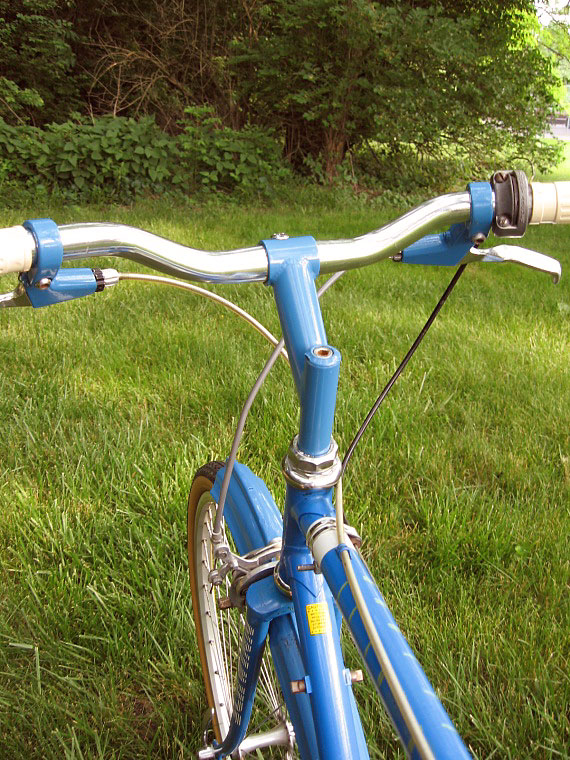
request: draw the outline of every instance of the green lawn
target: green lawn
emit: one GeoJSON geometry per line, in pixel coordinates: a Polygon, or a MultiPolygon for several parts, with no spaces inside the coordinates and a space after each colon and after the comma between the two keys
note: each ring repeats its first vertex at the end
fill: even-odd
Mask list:
{"type": "MultiPolygon", "coordinates": [[[[0,758],[10,760],[193,758],[201,742],[202,693],[186,567],[186,499],[194,471],[205,461],[227,455],[240,407],[270,349],[257,334],[211,303],[164,287],[124,283],[98,296],[44,310],[8,310],[0,313],[0,758]]],[[[472,751],[478,758],[568,758],[569,730],[570,426],[570,227],[531,229],[527,245],[560,258],[567,274],[555,288],[546,276],[512,266],[478,265],[469,268],[355,455],[345,479],[345,510],[365,539],[363,551],[396,617],[472,751]]],[[[345,276],[322,300],[328,336],[343,354],[336,435],[342,452],[398,361],[403,356],[451,277],[450,271],[384,263],[345,276]]],[[[334,197],[273,207],[219,204],[180,208],[158,201],[127,208],[32,208],[0,215],[2,227],[29,216],[52,215],[58,222],[100,220],[126,222],[199,247],[218,249],[252,244],[275,231],[313,234],[318,238],[353,236],[378,226],[395,213],[355,201],[334,207],[334,197]]],[[[284,366],[278,366],[256,402],[246,430],[240,458],[268,482],[278,502],[283,498],[279,464],[296,424],[295,396],[284,366]]],[[[366,684],[357,686],[372,758],[403,758],[376,698],[366,684]]],[[[253,286],[219,288],[279,333],[270,290],[253,286]]]]}

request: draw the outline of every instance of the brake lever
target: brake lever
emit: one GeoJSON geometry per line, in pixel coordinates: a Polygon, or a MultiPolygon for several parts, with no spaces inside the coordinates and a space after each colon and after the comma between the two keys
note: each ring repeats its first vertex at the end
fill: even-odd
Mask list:
{"type": "Polygon", "coordinates": [[[499,263],[509,262],[521,264],[523,266],[550,274],[554,284],[558,283],[561,277],[561,265],[558,260],[535,251],[514,245],[499,245],[483,250],[472,247],[460,263],[470,263],[476,261],[499,263]]]}
{"type": "Polygon", "coordinates": [[[21,282],[20,282],[16,288],[11,292],[3,294],[0,294],[0,308],[13,307],[31,307],[32,305],[26,290],[21,282]]]}

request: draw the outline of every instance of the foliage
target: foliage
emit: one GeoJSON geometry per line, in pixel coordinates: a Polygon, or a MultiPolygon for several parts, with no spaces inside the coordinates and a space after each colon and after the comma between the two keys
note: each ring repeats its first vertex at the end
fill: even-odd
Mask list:
{"type": "Polygon", "coordinates": [[[37,194],[56,191],[68,198],[99,198],[104,196],[120,199],[127,199],[143,194],[171,192],[176,189],[190,193],[199,188],[218,191],[253,190],[262,191],[270,189],[271,178],[284,179],[289,172],[282,162],[278,145],[268,134],[259,128],[248,128],[238,131],[220,125],[207,109],[194,109],[178,137],[168,135],[156,125],[153,118],[102,117],[89,123],[74,121],[48,125],[43,129],[31,126],[15,127],[0,120],[0,192],[7,199],[12,191],[24,188],[37,194]]]}
{"type": "Polygon", "coordinates": [[[2,72],[0,79],[0,117],[11,123],[21,123],[30,120],[38,124],[65,119],[73,109],[79,106],[79,87],[80,75],[68,76],[76,61],[71,45],[74,36],[71,22],[62,17],[72,2],[65,0],[0,0],[0,68],[2,72]]]}
{"type": "Polygon", "coordinates": [[[333,177],[346,152],[369,138],[378,139],[396,155],[404,144],[413,144],[419,153],[445,155],[446,146],[451,144],[467,158],[489,154],[510,147],[531,157],[549,150],[535,140],[555,104],[550,87],[553,81],[551,66],[529,39],[528,28],[532,3],[521,0],[492,5],[479,2],[447,3],[425,2],[371,3],[366,0],[296,0],[272,0],[257,7],[258,35],[235,43],[232,61],[241,96],[247,99],[255,116],[270,126],[283,125],[287,155],[299,169],[307,157],[322,157],[328,177],[333,177]]]}
{"type": "Polygon", "coordinates": [[[243,115],[235,105],[225,66],[230,42],[246,22],[246,2],[237,5],[231,0],[210,0],[206,3],[190,2],[186,0],[107,0],[103,3],[93,3],[89,0],[74,0],[73,24],[78,36],[74,49],[90,75],[85,95],[93,112],[126,115],[154,114],[159,125],[174,132],[186,106],[210,104],[232,128],[244,125],[243,115]]]}
{"type": "Polygon", "coordinates": [[[556,150],[538,140],[557,101],[552,61],[537,42],[536,11],[532,0],[505,0],[499,4],[481,0],[363,0],[211,0],[206,4],[185,0],[107,0],[101,3],[79,0],[0,0],[0,117],[13,124],[31,121],[35,126],[68,121],[73,113],[133,117],[154,116],[157,125],[174,137],[183,133],[187,148],[201,165],[192,176],[199,185],[218,182],[225,188],[243,180],[244,175],[265,170],[261,162],[275,167],[274,146],[269,146],[267,133],[272,134],[295,171],[330,181],[343,175],[371,140],[382,146],[384,164],[402,164],[402,156],[418,156],[418,171],[450,160],[481,169],[481,162],[525,155],[542,167],[554,162],[556,150]],[[213,121],[207,124],[206,113],[199,108],[210,108],[213,121]]]}
{"type": "Polygon", "coordinates": [[[51,190],[55,188],[70,195],[91,194],[103,191],[117,197],[130,197],[138,192],[160,188],[162,182],[168,178],[171,171],[174,148],[172,139],[158,129],[150,116],[142,119],[102,117],[90,125],[68,121],[61,124],[50,124],[44,130],[34,127],[14,127],[0,121],[0,158],[4,163],[6,174],[12,181],[30,188],[51,190]]]}
{"type": "Polygon", "coordinates": [[[186,118],[183,124],[184,130],[178,141],[181,153],[194,175],[196,183],[208,188],[231,190],[238,186],[244,189],[268,189],[272,182],[282,180],[288,176],[289,172],[282,162],[278,143],[270,133],[258,127],[247,126],[238,131],[224,126],[209,107],[186,108],[186,118]]]}
{"type": "Polygon", "coordinates": [[[568,111],[570,107],[570,99],[568,93],[570,86],[570,17],[569,13],[570,9],[566,7],[565,11],[550,19],[550,23],[546,26],[540,26],[538,33],[538,39],[540,48],[553,62],[554,67],[560,79],[560,83],[555,93],[559,102],[568,111]]]}

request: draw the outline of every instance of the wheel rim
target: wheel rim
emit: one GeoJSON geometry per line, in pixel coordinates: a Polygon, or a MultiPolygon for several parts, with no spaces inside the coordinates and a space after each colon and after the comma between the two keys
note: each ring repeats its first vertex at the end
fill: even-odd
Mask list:
{"type": "MultiPolygon", "coordinates": [[[[213,587],[209,580],[210,571],[214,568],[213,548],[211,538],[214,519],[217,505],[209,493],[205,492],[198,501],[194,534],[194,565],[200,622],[215,714],[221,738],[227,734],[231,720],[233,700],[233,688],[237,675],[240,642],[245,622],[244,612],[235,608],[220,609],[218,600],[229,595],[231,582],[227,575],[221,587],[213,587]]],[[[266,652],[263,658],[248,735],[273,728],[286,723],[286,711],[270,657],[266,652]]],[[[296,757],[288,747],[275,746],[266,749],[268,757],[283,757],[288,760],[296,757]]],[[[231,536],[227,535],[224,527],[224,539],[231,549],[235,550],[231,536]]]]}

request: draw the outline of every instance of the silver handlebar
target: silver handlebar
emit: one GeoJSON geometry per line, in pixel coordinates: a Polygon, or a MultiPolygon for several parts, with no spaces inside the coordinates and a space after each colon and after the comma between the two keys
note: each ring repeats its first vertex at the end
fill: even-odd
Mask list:
{"type": "MultiPolygon", "coordinates": [[[[90,223],[67,225],[59,227],[64,251],[64,261],[97,256],[115,256],[127,258],[181,279],[218,283],[264,282],[267,278],[268,270],[267,256],[263,245],[230,251],[205,251],[184,246],[148,232],[125,225],[90,223]]],[[[364,266],[389,257],[427,234],[452,223],[468,221],[471,207],[469,191],[444,195],[426,202],[379,229],[355,238],[346,240],[322,241],[317,242],[321,274],[364,266]]]]}

